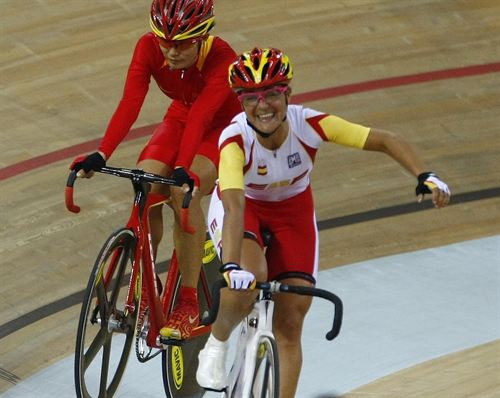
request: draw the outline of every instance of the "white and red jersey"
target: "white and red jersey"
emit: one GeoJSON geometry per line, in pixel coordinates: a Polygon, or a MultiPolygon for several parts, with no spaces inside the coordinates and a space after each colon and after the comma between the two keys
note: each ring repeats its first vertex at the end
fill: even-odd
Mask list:
{"type": "MultiPolygon", "coordinates": [[[[272,238],[265,252],[268,269],[268,279],[302,278],[314,283],[317,274],[319,251],[318,233],[310,184],[310,174],[312,170],[317,150],[323,142],[331,142],[357,148],[363,148],[369,133],[369,128],[348,122],[338,117],[295,105],[289,105],[287,111],[287,119],[289,127],[288,136],[281,146],[275,150],[269,150],[259,143],[256,133],[247,123],[245,114],[241,113],[234,117],[231,124],[223,130],[219,140],[220,157],[219,170],[219,191],[230,189],[243,189],[246,197],[244,219],[245,236],[254,238],[263,248],[262,231],[270,233],[272,238]]],[[[213,193],[208,214],[208,224],[210,234],[220,255],[223,244],[221,241],[224,211],[220,195],[217,190],[213,193]]]]}
{"type": "Polygon", "coordinates": [[[369,128],[346,121],[336,116],[323,113],[297,105],[288,105],[287,118],[289,129],[289,133],[286,139],[278,149],[274,150],[267,149],[260,144],[254,131],[247,123],[245,113],[241,113],[234,117],[231,123],[222,133],[219,140],[220,157],[219,170],[219,186],[221,191],[232,188],[244,189],[246,196],[255,200],[268,201],[280,201],[293,197],[306,190],[310,183],[310,174],[312,170],[317,150],[323,142],[332,142],[343,145],[358,148],[363,148],[369,132],[369,128]]]}

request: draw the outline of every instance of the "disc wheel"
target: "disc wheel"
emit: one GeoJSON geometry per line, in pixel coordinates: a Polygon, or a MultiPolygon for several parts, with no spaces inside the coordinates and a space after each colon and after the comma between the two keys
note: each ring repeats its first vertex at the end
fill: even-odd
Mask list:
{"type": "MultiPolygon", "coordinates": [[[[170,345],[162,352],[162,367],[163,381],[166,397],[171,398],[201,398],[205,394],[205,390],[199,386],[196,380],[196,372],[198,365],[198,353],[204,346],[210,334],[208,333],[186,340],[179,346],[170,345]]],[[[209,287],[213,284],[216,279],[220,277],[219,269],[220,264],[214,250],[214,255],[210,256],[206,255],[203,260],[203,274],[209,287]]],[[[200,278],[198,286],[198,296],[200,308],[200,316],[209,308],[208,298],[200,278]]],[[[177,297],[180,284],[180,280],[177,280],[175,297],[177,297]]],[[[210,245],[209,236],[205,245],[205,251],[210,245]]]]}
{"type": "Polygon", "coordinates": [[[75,356],[75,384],[77,397],[88,398],[93,397],[108,398],[114,395],[122,378],[134,338],[141,292],[140,285],[136,286],[134,299],[135,309],[131,314],[125,307],[126,297],[128,286],[126,272],[131,270],[134,256],[135,238],[133,232],[127,229],[120,229],[110,236],[101,250],[91,273],[82,303],[77,333],[75,356]]]}
{"type": "MultiPolygon", "coordinates": [[[[199,386],[196,380],[196,372],[198,365],[198,353],[204,346],[209,336],[208,333],[203,335],[183,341],[178,345],[168,345],[162,353],[162,370],[164,390],[167,398],[201,398],[205,394],[205,390],[199,386]]],[[[203,309],[206,305],[203,294],[199,289],[198,293],[199,295],[200,305],[203,309]]],[[[175,297],[177,297],[180,285],[180,280],[177,281],[176,288],[175,297]]]]}

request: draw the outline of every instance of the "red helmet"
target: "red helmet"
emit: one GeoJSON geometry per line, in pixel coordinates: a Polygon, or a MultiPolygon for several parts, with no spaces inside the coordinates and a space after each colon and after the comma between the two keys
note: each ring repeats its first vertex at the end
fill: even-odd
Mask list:
{"type": "Polygon", "coordinates": [[[231,87],[236,90],[241,89],[255,89],[270,86],[281,83],[287,83],[292,80],[293,73],[291,64],[288,57],[278,49],[272,48],[255,48],[250,51],[242,53],[237,60],[230,65],[229,70],[229,83],[231,87]]]}
{"type": "Polygon", "coordinates": [[[169,41],[190,39],[207,34],[214,25],[214,21],[213,0],[153,0],[150,13],[150,25],[153,32],[159,37],[169,41]]]}

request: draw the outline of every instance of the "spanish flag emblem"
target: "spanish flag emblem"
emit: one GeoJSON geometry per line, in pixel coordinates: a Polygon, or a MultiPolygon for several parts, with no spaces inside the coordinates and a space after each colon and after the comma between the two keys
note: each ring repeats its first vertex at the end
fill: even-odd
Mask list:
{"type": "Polygon", "coordinates": [[[267,165],[265,164],[259,164],[258,167],[257,171],[258,175],[263,175],[261,176],[267,175],[267,165]]]}

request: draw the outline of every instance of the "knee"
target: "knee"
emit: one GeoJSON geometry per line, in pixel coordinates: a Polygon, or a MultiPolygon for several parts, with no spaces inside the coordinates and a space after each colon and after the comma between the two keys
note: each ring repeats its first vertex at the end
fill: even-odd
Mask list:
{"type": "Polygon", "coordinates": [[[202,196],[210,194],[215,186],[215,182],[217,178],[217,171],[215,165],[210,161],[202,156],[196,156],[193,162],[191,170],[197,175],[200,181],[200,185],[199,190],[202,196]]]}
{"type": "Polygon", "coordinates": [[[298,302],[288,305],[283,302],[278,303],[283,305],[278,305],[274,314],[273,327],[277,335],[280,335],[281,339],[291,344],[295,344],[300,341],[302,333],[303,323],[309,308],[309,300],[298,300],[298,302]]]}
{"type": "Polygon", "coordinates": [[[279,340],[284,344],[294,345],[299,344],[301,339],[302,333],[302,329],[304,317],[295,317],[281,318],[281,320],[279,316],[277,320],[275,317],[273,329],[276,335],[279,340]]]}
{"type": "Polygon", "coordinates": [[[232,291],[225,288],[221,293],[221,306],[226,313],[231,314],[238,314],[237,319],[247,314],[251,308],[256,298],[256,291],[232,291]]]}
{"type": "Polygon", "coordinates": [[[216,178],[217,177],[213,175],[209,173],[209,174],[201,176],[200,177],[200,185],[199,190],[201,194],[201,196],[205,196],[210,194],[213,190],[215,186],[216,178]]]}
{"type": "MultiPolygon", "coordinates": [[[[180,213],[185,195],[185,193],[182,189],[178,188],[173,188],[175,189],[171,189],[171,193],[169,205],[178,216],[180,213]]],[[[202,195],[198,192],[197,194],[193,196],[189,205],[190,212],[195,211],[201,210],[201,199],[202,195]]]]}
{"type": "Polygon", "coordinates": [[[163,205],[156,205],[149,208],[149,217],[150,221],[155,222],[161,222],[162,220],[162,213],[163,205]]]}

